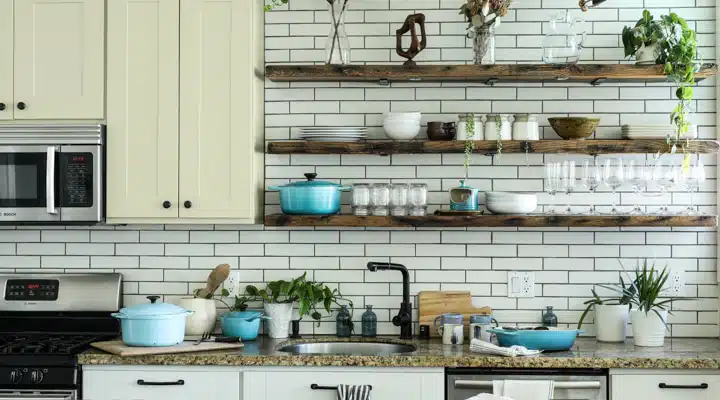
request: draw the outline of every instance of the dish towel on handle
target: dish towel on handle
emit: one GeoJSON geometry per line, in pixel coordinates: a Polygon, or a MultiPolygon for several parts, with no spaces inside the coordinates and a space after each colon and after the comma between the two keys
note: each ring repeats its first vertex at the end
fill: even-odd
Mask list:
{"type": "Polygon", "coordinates": [[[554,386],[554,382],[551,380],[536,381],[532,380],[505,380],[501,381],[493,381],[493,394],[510,398],[514,400],[550,400],[553,398],[554,386]]]}
{"type": "Polygon", "coordinates": [[[539,350],[529,350],[522,346],[502,347],[477,339],[472,339],[470,345],[471,352],[505,356],[511,357],[537,355],[542,352],[539,350]]]}
{"type": "Polygon", "coordinates": [[[370,400],[370,394],[373,388],[369,385],[338,385],[337,390],[337,400],[370,400]]]}

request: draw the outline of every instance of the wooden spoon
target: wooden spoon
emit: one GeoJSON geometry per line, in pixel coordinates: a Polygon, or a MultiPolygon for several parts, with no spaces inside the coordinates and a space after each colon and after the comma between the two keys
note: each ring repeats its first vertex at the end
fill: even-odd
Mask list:
{"type": "Polygon", "coordinates": [[[198,291],[196,295],[197,298],[209,298],[219,287],[228,277],[230,272],[230,266],[227,264],[220,264],[211,272],[207,280],[206,287],[198,291]]]}

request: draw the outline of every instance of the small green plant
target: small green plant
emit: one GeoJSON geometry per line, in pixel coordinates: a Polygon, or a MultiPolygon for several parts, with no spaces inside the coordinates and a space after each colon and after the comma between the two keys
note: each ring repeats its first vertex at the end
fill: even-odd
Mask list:
{"type": "Polygon", "coordinates": [[[665,33],[660,21],[655,20],[651,13],[644,9],[642,17],[632,28],[625,26],[622,32],[622,40],[626,57],[633,57],[643,46],[648,47],[665,40],[665,33]]]}
{"type": "MultiPolygon", "coordinates": [[[[623,294],[618,297],[614,297],[602,298],[596,293],[595,289],[591,289],[593,296],[593,298],[585,302],[586,308],[581,316],[578,325],[578,329],[581,329],[584,320],[589,312],[597,305],[626,305],[630,308],[632,307],[630,299],[631,295],[629,295],[635,291],[633,283],[626,286],[625,282],[621,276],[620,279],[620,284],[614,285],[612,290],[620,290],[623,294]]],[[[607,285],[597,285],[601,287],[607,288],[607,285]]]]}
{"type": "Polygon", "coordinates": [[[502,116],[498,113],[495,118],[496,120],[496,134],[497,150],[497,154],[498,160],[500,160],[502,156],[503,144],[502,140],[503,122],[502,116]]]}
{"type": "MultiPolygon", "coordinates": [[[[220,301],[232,312],[241,311],[246,311],[248,307],[248,302],[252,300],[245,296],[235,296],[235,300],[232,306],[230,305],[221,298],[220,301]]],[[[228,297],[231,295],[227,289],[222,289],[222,297],[228,297]]]]}
{"type": "Polygon", "coordinates": [[[472,155],[475,150],[475,143],[474,139],[475,133],[475,117],[474,113],[469,113],[466,117],[466,123],[465,127],[467,138],[464,143],[464,156],[465,179],[467,180],[469,176],[469,169],[472,155]]]}

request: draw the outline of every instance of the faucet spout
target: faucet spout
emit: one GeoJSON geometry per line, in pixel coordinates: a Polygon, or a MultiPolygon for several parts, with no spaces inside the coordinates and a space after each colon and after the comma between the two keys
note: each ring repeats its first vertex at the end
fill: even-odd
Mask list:
{"type": "Polygon", "coordinates": [[[401,272],[403,283],[403,298],[398,315],[394,316],[392,321],[395,326],[399,326],[401,329],[401,339],[412,339],[412,305],[410,301],[410,291],[409,287],[410,281],[409,273],[407,269],[404,265],[392,263],[370,262],[367,265],[368,270],[374,272],[388,270],[393,270],[401,272]]]}

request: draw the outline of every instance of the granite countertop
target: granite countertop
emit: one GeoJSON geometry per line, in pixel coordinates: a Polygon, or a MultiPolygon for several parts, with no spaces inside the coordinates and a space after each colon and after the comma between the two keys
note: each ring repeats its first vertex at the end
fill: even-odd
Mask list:
{"type": "Polygon", "coordinates": [[[591,338],[579,338],[571,351],[545,353],[539,356],[510,358],[471,353],[467,343],[463,346],[445,346],[438,340],[418,340],[404,341],[388,337],[380,337],[372,340],[391,343],[412,344],[418,348],[415,352],[405,355],[372,356],[296,355],[279,352],[278,348],[291,343],[330,341],[363,341],[363,338],[342,339],[331,337],[307,337],[298,340],[286,339],[279,340],[262,337],[255,341],[246,342],[244,347],[238,350],[143,356],[122,357],[92,349],[78,355],[79,363],[87,365],[196,365],[249,366],[353,366],[376,367],[463,367],[486,368],[647,368],[668,369],[672,368],[711,369],[720,369],[720,339],[667,339],[664,348],[646,348],[634,346],[631,340],[621,344],[600,343],[591,338]]]}

